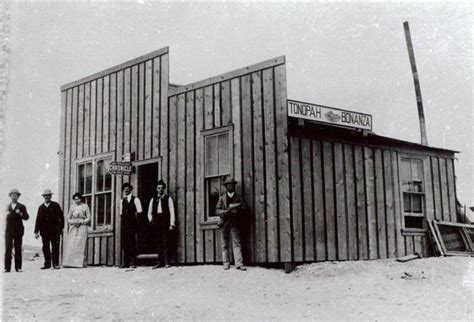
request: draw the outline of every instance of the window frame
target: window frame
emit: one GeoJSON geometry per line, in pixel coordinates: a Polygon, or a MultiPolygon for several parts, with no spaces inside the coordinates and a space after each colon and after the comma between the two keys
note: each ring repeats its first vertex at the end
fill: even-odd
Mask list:
{"type": "Polygon", "coordinates": [[[203,201],[201,204],[201,218],[200,225],[202,229],[218,229],[217,224],[219,220],[219,217],[215,216],[210,217],[207,207],[208,199],[207,180],[214,178],[222,178],[230,176],[234,176],[234,124],[230,124],[225,126],[215,127],[210,129],[202,130],[200,138],[201,142],[202,160],[201,176],[203,179],[199,188],[203,190],[203,201]],[[206,175],[206,171],[207,163],[206,164],[207,149],[206,138],[212,137],[220,135],[228,132],[229,138],[229,173],[224,174],[220,173],[211,175],[206,175]]]}
{"type": "Polygon", "coordinates": [[[425,175],[426,167],[426,156],[417,155],[417,154],[400,153],[399,158],[399,178],[400,200],[401,230],[403,235],[415,235],[424,234],[428,231],[426,219],[427,217],[426,200],[426,173],[425,175]],[[414,182],[412,170],[413,162],[415,160],[420,162],[422,167],[420,174],[421,176],[421,187],[422,191],[418,192],[405,190],[404,183],[407,181],[403,179],[402,173],[403,169],[402,169],[404,160],[409,160],[410,164],[410,170],[411,180],[408,182],[414,182]],[[421,213],[413,212],[405,212],[404,200],[405,194],[414,195],[421,195],[421,213]],[[406,227],[405,218],[408,217],[412,217],[423,218],[422,228],[418,228],[406,227]]]}
{"type": "Polygon", "coordinates": [[[91,214],[91,224],[89,228],[89,232],[112,232],[115,224],[115,176],[111,174],[111,189],[106,191],[97,191],[97,162],[103,160],[115,161],[115,152],[108,152],[75,160],[75,170],[74,179],[76,191],[79,191],[79,166],[92,163],[92,172],[91,193],[86,195],[91,198],[90,212],[91,214]],[[107,194],[110,193],[111,195],[110,223],[105,225],[97,225],[98,216],[95,210],[96,196],[107,194]]]}

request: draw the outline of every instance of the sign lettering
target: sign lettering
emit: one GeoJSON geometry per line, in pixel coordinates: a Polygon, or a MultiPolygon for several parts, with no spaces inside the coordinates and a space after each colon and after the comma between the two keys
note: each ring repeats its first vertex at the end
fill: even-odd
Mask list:
{"type": "Polygon", "coordinates": [[[132,163],[130,162],[125,162],[113,161],[109,163],[109,168],[108,170],[110,174],[115,175],[131,175],[132,173],[132,163]]]}

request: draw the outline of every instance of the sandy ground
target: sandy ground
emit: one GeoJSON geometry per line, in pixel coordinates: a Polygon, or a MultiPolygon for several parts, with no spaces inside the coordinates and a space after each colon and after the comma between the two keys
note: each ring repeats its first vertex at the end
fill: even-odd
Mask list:
{"type": "Polygon", "coordinates": [[[225,271],[218,265],[176,267],[154,270],[149,267],[140,267],[131,272],[109,267],[93,267],[85,269],[67,269],[40,271],[42,259],[26,260],[23,273],[14,273],[3,274],[3,320],[89,320],[93,319],[122,320],[170,320],[183,319],[202,320],[215,319],[238,320],[306,320],[310,319],[335,320],[436,320],[457,319],[472,320],[474,304],[474,259],[458,257],[418,259],[404,264],[391,260],[355,262],[322,263],[299,266],[295,272],[286,275],[282,270],[251,267],[245,273],[234,269],[225,271]]]}

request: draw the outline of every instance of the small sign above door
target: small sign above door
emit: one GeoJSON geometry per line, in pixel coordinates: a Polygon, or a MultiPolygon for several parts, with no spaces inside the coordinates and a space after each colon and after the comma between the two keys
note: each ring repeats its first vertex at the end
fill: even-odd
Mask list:
{"type": "Polygon", "coordinates": [[[329,107],[307,103],[292,100],[288,100],[288,116],[317,122],[333,124],[334,125],[360,129],[372,131],[372,116],[368,114],[358,112],[350,111],[329,107]]]}
{"type": "Polygon", "coordinates": [[[132,164],[131,162],[127,162],[121,161],[123,162],[117,161],[113,161],[111,162],[110,163],[109,168],[108,170],[110,174],[115,175],[131,175],[132,173],[132,164]]]}

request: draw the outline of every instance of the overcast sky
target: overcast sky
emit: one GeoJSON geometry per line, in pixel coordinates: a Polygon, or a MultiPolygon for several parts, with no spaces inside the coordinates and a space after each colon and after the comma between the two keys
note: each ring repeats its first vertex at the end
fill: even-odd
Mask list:
{"type": "MultiPolygon", "coordinates": [[[[23,193],[21,200],[34,216],[41,201],[40,193],[46,186],[57,192],[60,100],[61,85],[165,46],[170,46],[170,77],[172,83],[185,84],[280,55],[286,55],[289,98],[369,113],[374,116],[374,131],[378,134],[415,142],[420,141],[415,94],[402,24],[406,19],[410,23],[425,109],[429,145],[461,151],[456,164],[458,197],[463,204],[474,205],[473,180],[472,19],[473,9],[467,5],[445,4],[217,4],[169,3],[141,3],[123,4],[10,3],[10,59],[9,90],[6,115],[6,136],[0,201],[7,202],[7,189],[17,186],[23,193]]],[[[25,242],[33,243],[33,216],[26,228],[25,242]]]]}

